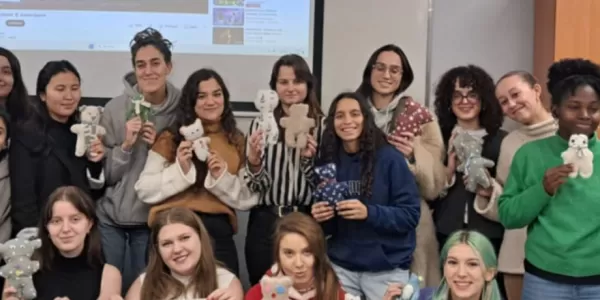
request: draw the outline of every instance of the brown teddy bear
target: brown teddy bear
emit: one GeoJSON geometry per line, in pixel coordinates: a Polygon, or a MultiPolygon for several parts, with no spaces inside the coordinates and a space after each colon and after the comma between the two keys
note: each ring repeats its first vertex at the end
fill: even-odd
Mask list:
{"type": "Polygon", "coordinates": [[[289,110],[289,116],[280,118],[280,124],[285,130],[285,142],[288,147],[299,149],[303,149],[307,146],[308,140],[308,136],[312,128],[315,127],[315,120],[308,117],[309,107],[307,104],[293,104],[289,110]]]}

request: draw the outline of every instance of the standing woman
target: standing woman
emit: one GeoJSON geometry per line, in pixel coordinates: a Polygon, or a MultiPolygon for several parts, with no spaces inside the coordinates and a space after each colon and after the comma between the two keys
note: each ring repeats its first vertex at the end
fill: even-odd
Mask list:
{"type": "Polygon", "coordinates": [[[239,273],[237,252],[233,237],[237,230],[237,217],[234,209],[250,209],[258,200],[258,195],[250,192],[243,178],[244,172],[244,134],[237,128],[230,102],[230,94],[221,76],[212,69],[200,69],[190,76],[183,88],[177,117],[172,128],[161,133],[150,151],[143,171],[135,186],[139,199],[144,202],[151,205],[149,220],[150,225],[158,212],[173,207],[184,207],[193,210],[202,220],[211,237],[216,258],[235,274],[239,273]],[[200,119],[206,136],[210,138],[209,146],[211,153],[206,162],[201,161],[193,154],[192,143],[184,139],[180,132],[181,126],[189,126],[200,119]]]}
{"type": "MultiPolygon", "coordinates": [[[[514,154],[521,146],[531,141],[547,137],[555,134],[558,127],[550,112],[545,108],[541,98],[541,88],[534,76],[525,71],[512,71],[501,77],[496,86],[496,94],[505,115],[523,126],[507,135],[501,145],[495,179],[489,189],[480,189],[475,200],[475,211],[493,221],[498,221],[497,201],[503,191],[502,185],[505,183],[514,154]]],[[[520,300],[523,282],[525,252],[525,242],[527,237],[526,228],[505,231],[500,251],[498,263],[498,271],[503,273],[505,289],[508,300],[520,300]]]]}
{"type": "Polygon", "coordinates": [[[246,166],[248,185],[252,192],[260,193],[259,205],[251,210],[249,219],[245,247],[246,260],[251,284],[256,284],[273,263],[273,257],[264,253],[272,253],[274,225],[278,218],[295,211],[310,213],[311,197],[313,186],[313,162],[321,136],[323,115],[316,97],[316,80],[312,74],[306,61],[300,55],[290,54],[283,56],[275,62],[269,83],[272,90],[276,91],[279,97],[279,103],[274,112],[275,118],[278,124],[281,118],[288,115],[289,109],[293,104],[304,103],[309,106],[308,117],[315,119],[316,126],[309,137],[308,146],[303,150],[292,149],[286,146],[284,139],[284,129],[279,126],[279,142],[274,145],[268,145],[263,148],[261,141],[264,133],[258,128],[259,124],[258,119],[253,120],[248,131],[248,143],[246,147],[246,166]],[[298,162],[297,155],[301,157],[298,162]]]}
{"type": "Polygon", "coordinates": [[[90,193],[92,189],[102,188],[104,184],[104,175],[102,164],[104,149],[100,139],[93,140],[86,157],[75,157],[76,135],[69,129],[78,119],[77,107],[81,99],[80,74],[69,61],[49,61],[40,71],[37,79],[36,98],[33,103],[33,114],[11,134],[12,138],[9,150],[9,167],[11,171],[11,215],[13,226],[13,233],[17,233],[23,228],[36,226],[40,219],[42,210],[50,194],[61,186],[72,185],[90,193]]]}
{"type": "Polygon", "coordinates": [[[10,114],[12,123],[18,123],[22,121],[27,117],[30,110],[28,97],[28,93],[22,78],[21,68],[19,60],[12,52],[5,48],[0,47],[0,106],[5,106],[6,111],[10,114]]]}
{"type": "Polygon", "coordinates": [[[374,117],[377,125],[387,136],[389,142],[402,152],[409,163],[409,167],[416,178],[422,198],[421,205],[421,215],[417,229],[417,245],[415,251],[411,270],[424,278],[423,285],[428,286],[434,286],[438,284],[440,279],[440,270],[436,262],[439,260],[437,241],[435,237],[435,228],[432,218],[432,214],[426,202],[435,200],[445,185],[444,166],[444,146],[439,126],[427,108],[422,106],[403,92],[411,85],[414,77],[411,66],[405,53],[398,46],[389,44],[381,47],[374,52],[369,59],[363,73],[363,80],[357,92],[369,100],[370,110],[374,117]],[[408,120],[416,115],[419,119],[416,128],[397,128],[396,119],[408,120]],[[400,135],[390,134],[397,130],[400,135]],[[414,132],[421,132],[417,136],[414,132]]]}
{"type": "Polygon", "coordinates": [[[598,204],[600,179],[600,146],[595,132],[600,122],[600,66],[586,59],[566,59],[555,63],[549,69],[547,86],[552,98],[552,112],[558,123],[558,129],[555,135],[527,143],[517,150],[514,156],[502,194],[498,200],[499,219],[507,229],[519,229],[527,226],[528,233],[525,248],[525,272],[523,282],[522,300],[548,299],[575,300],[599,299],[600,291],[600,235],[600,208],[598,204]],[[565,164],[561,154],[569,148],[570,139],[573,134],[585,135],[589,138],[588,147],[593,156],[593,174],[588,179],[577,175],[573,177],[568,176],[574,169],[572,164],[565,164]]]}

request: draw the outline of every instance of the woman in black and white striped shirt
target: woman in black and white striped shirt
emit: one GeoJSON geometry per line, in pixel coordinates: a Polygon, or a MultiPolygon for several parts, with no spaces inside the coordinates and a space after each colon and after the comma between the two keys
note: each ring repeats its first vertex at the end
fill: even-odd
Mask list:
{"type": "Polygon", "coordinates": [[[274,65],[270,80],[270,87],[278,93],[279,103],[274,112],[275,118],[279,128],[279,143],[272,145],[267,144],[263,147],[261,142],[263,134],[259,128],[259,119],[253,119],[248,134],[246,151],[247,161],[248,185],[253,192],[257,192],[261,194],[259,205],[251,210],[246,238],[245,254],[250,281],[252,285],[257,284],[262,276],[272,266],[272,238],[274,225],[278,218],[291,212],[298,211],[310,214],[311,194],[313,189],[312,174],[313,159],[316,155],[323,127],[323,115],[316,96],[316,81],[306,62],[301,56],[290,54],[281,57],[274,65]],[[305,149],[299,150],[286,147],[284,140],[284,130],[279,124],[280,119],[288,114],[289,106],[302,102],[309,105],[309,111],[308,116],[315,119],[316,127],[312,129],[308,145],[305,149]]]}

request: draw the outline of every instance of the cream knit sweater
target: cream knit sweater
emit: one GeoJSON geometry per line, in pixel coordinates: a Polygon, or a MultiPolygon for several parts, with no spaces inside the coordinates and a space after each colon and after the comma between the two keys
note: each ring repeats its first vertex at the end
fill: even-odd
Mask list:
{"type": "MultiPolygon", "coordinates": [[[[513,157],[517,150],[523,145],[531,141],[547,137],[554,134],[558,128],[554,118],[537,124],[528,126],[524,126],[508,134],[503,141],[501,147],[496,169],[496,177],[493,181],[493,192],[489,199],[481,196],[477,196],[474,203],[474,209],[480,214],[491,220],[498,222],[497,201],[503,191],[503,185],[508,176],[513,157]]],[[[498,259],[498,271],[511,274],[524,274],[525,244],[527,236],[526,228],[512,230],[506,230],[504,236],[498,259]]]]}

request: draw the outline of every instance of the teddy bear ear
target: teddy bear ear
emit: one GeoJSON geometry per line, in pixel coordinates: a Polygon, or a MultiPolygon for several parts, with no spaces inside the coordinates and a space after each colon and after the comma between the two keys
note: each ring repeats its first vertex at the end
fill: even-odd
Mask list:
{"type": "Polygon", "coordinates": [[[79,107],[79,111],[81,112],[87,108],[87,106],[86,105],[82,105],[79,107]]]}
{"type": "Polygon", "coordinates": [[[104,107],[99,106],[98,108],[100,113],[103,113],[104,111],[104,107]]]}

